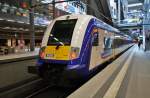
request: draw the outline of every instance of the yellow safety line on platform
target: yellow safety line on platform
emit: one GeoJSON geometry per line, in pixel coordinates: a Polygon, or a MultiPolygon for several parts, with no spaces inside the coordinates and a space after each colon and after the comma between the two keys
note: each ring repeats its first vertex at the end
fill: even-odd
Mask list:
{"type": "MultiPolygon", "coordinates": [[[[122,82],[123,82],[123,80],[127,71],[131,61],[134,53],[136,51],[133,51],[129,57],[125,63],[117,76],[110,87],[107,91],[103,97],[104,98],[115,98],[118,92],[122,82]]],[[[136,48],[132,49],[134,50],[136,48]]]]}

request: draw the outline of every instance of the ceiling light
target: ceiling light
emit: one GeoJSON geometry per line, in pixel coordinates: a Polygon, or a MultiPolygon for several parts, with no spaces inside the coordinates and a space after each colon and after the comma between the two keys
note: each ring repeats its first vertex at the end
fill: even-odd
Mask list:
{"type": "Polygon", "coordinates": [[[128,7],[134,7],[144,5],[141,3],[137,3],[133,4],[129,4],[128,7]]]}

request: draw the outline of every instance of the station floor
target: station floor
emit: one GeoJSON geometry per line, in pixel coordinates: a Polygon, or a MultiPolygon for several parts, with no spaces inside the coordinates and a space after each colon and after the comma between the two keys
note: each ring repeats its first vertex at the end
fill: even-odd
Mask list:
{"type": "Polygon", "coordinates": [[[118,94],[117,94],[116,98],[150,98],[150,51],[148,51],[144,52],[142,48],[139,49],[137,45],[136,45],[133,51],[134,51],[134,52],[131,62],[130,61],[129,67],[126,73],[125,78],[124,78],[119,90],[118,94]]]}
{"type": "Polygon", "coordinates": [[[141,48],[138,48],[138,45],[135,45],[132,47],[117,59],[113,62],[107,67],[102,71],[95,76],[84,85],[77,90],[69,96],[66,98],[150,98],[150,51],[145,51],[141,48]],[[114,74],[115,72],[116,74],[116,75],[114,74]],[[90,86],[90,90],[89,88],[90,86]]]}
{"type": "Polygon", "coordinates": [[[35,48],[35,51],[31,52],[26,51],[28,52],[21,52],[10,54],[4,55],[0,55],[0,62],[4,60],[6,60],[18,58],[26,57],[38,55],[39,51],[39,48],[35,48]]]}

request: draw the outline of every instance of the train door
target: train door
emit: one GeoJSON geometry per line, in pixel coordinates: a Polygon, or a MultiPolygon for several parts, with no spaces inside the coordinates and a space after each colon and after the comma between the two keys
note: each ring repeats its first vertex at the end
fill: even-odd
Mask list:
{"type": "Polygon", "coordinates": [[[100,31],[99,31],[101,35],[99,39],[99,49],[100,49],[99,53],[99,57],[98,64],[103,64],[101,63],[105,62],[105,58],[104,60],[103,55],[105,46],[104,42],[105,44],[104,40],[107,35],[108,37],[106,30],[100,29],[100,31]]]}
{"type": "Polygon", "coordinates": [[[115,33],[113,31],[111,34],[112,43],[111,46],[112,50],[112,54],[113,60],[115,57],[115,48],[114,41],[115,37],[114,39],[115,35],[115,33]]]}
{"type": "Polygon", "coordinates": [[[104,62],[110,59],[113,55],[112,56],[113,52],[112,47],[113,38],[111,37],[113,37],[110,32],[106,31],[105,32],[103,38],[103,42],[102,40],[103,44],[103,50],[101,52],[101,58],[103,62],[104,62]]]}
{"type": "Polygon", "coordinates": [[[92,43],[91,41],[92,45],[91,56],[89,69],[91,70],[92,69],[97,66],[97,62],[99,57],[99,43],[100,33],[98,32],[98,28],[96,27],[94,27],[91,33],[92,35],[92,43]]]}

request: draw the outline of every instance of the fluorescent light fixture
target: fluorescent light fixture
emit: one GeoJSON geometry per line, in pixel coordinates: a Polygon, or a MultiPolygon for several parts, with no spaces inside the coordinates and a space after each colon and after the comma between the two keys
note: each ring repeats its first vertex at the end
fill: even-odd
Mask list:
{"type": "Polygon", "coordinates": [[[115,38],[120,38],[122,36],[115,36],[115,38]]]}
{"type": "Polygon", "coordinates": [[[13,30],[17,30],[17,28],[10,28],[13,30]]]}
{"type": "Polygon", "coordinates": [[[134,7],[144,5],[141,3],[137,3],[133,4],[129,4],[128,7],[134,7]]]}
{"type": "Polygon", "coordinates": [[[25,23],[22,21],[16,21],[19,23],[25,23]]]}
{"type": "Polygon", "coordinates": [[[29,31],[29,29],[24,29],[24,31],[29,31]]]}
{"type": "Polygon", "coordinates": [[[25,30],[23,28],[19,28],[19,30],[25,30]]]}
{"type": "Polygon", "coordinates": [[[6,20],[6,21],[15,22],[14,20],[8,20],[10,19],[6,20]]]}
{"type": "Polygon", "coordinates": [[[0,20],[5,20],[1,18],[0,18],[0,20]]]}
{"type": "Polygon", "coordinates": [[[53,1],[51,0],[43,0],[40,2],[45,3],[51,3],[53,1]]]}
{"type": "Polygon", "coordinates": [[[2,29],[10,29],[10,27],[5,27],[2,29]]]}

